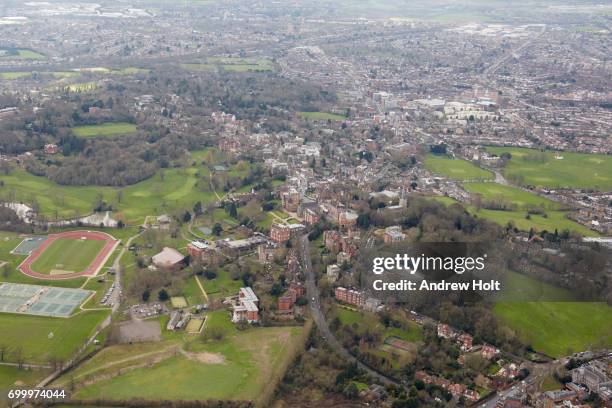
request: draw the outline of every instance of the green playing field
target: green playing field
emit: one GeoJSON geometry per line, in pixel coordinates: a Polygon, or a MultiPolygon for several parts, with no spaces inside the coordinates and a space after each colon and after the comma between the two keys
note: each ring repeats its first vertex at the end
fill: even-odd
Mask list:
{"type": "Polygon", "coordinates": [[[82,240],[76,239],[60,238],[51,243],[35,261],[32,265],[32,270],[39,273],[46,274],[53,274],[52,271],[81,272],[88,267],[105,245],[105,241],[99,240],[82,240]]]}

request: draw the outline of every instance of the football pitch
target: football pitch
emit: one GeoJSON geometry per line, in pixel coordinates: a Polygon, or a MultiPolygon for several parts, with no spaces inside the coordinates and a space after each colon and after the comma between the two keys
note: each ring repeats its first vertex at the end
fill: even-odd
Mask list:
{"type": "Polygon", "coordinates": [[[37,273],[53,275],[59,274],[76,273],[82,272],[90,265],[107,242],[100,240],[60,238],[50,244],[32,264],[32,270],[37,273]]]}

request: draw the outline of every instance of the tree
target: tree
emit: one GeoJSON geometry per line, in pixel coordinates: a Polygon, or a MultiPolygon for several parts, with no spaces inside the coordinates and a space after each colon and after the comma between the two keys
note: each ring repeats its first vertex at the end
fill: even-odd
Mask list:
{"type": "Polygon", "coordinates": [[[232,201],[226,206],[226,210],[229,215],[233,218],[236,218],[238,215],[236,204],[232,201]]]}
{"type": "Polygon", "coordinates": [[[158,293],[158,297],[159,301],[166,301],[169,299],[169,295],[167,291],[165,289],[161,289],[158,293]]]}
{"type": "Polygon", "coordinates": [[[182,218],[184,223],[186,223],[190,222],[192,217],[190,212],[186,210],[182,218]]]}
{"type": "Polygon", "coordinates": [[[142,294],[142,298],[143,302],[148,302],[148,301],[150,297],[150,291],[149,289],[145,289],[142,294]]]}
{"type": "Polygon", "coordinates": [[[217,223],[215,223],[212,229],[212,231],[213,235],[218,236],[220,236],[222,231],[223,231],[221,224],[217,223]]]}
{"type": "Polygon", "coordinates": [[[199,201],[194,204],[193,211],[195,215],[195,217],[197,217],[203,214],[202,204],[201,201],[199,201]]]}

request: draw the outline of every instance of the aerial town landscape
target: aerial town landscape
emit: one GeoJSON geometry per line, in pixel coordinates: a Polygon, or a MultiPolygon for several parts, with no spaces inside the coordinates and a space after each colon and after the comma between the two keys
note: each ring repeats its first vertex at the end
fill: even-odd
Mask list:
{"type": "Polygon", "coordinates": [[[362,407],[411,408],[426,407],[537,408],[612,407],[612,3],[598,0],[52,0],[40,1],[0,0],[0,407],[362,407]],[[400,257],[424,263],[402,275],[400,257]],[[426,269],[425,262],[437,258],[454,266],[426,269]],[[460,282],[487,282],[465,292],[460,282]],[[411,279],[426,290],[406,290],[411,279]]]}

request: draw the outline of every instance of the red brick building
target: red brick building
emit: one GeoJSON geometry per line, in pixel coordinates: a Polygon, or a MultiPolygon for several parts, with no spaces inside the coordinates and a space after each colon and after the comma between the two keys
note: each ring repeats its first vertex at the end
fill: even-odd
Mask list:
{"type": "Polygon", "coordinates": [[[278,306],[277,308],[279,312],[285,312],[292,311],[294,303],[294,301],[290,295],[285,295],[278,298],[278,306]]]}
{"type": "Polygon", "coordinates": [[[316,224],[320,219],[320,216],[315,212],[311,209],[305,209],[303,215],[304,221],[310,225],[316,224]]]}
{"type": "Polygon", "coordinates": [[[277,243],[284,243],[304,230],[304,226],[301,224],[289,224],[285,225],[281,224],[273,224],[270,230],[270,236],[271,240],[277,243]]]}
{"type": "Polygon", "coordinates": [[[335,289],[335,298],[339,301],[356,306],[360,307],[365,304],[365,297],[363,293],[355,290],[349,289],[343,287],[339,287],[335,289]]]}

